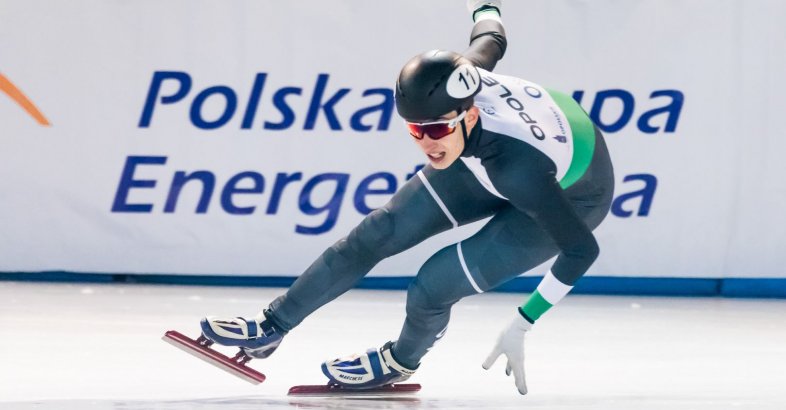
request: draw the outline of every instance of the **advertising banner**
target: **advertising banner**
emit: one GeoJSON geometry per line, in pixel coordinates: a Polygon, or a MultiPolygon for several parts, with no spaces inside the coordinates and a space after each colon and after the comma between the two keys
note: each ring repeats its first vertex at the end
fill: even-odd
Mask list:
{"type": "MultiPolygon", "coordinates": [[[[472,23],[463,1],[220,1],[0,0],[0,272],[30,272],[56,270],[91,273],[296,276],[325,249],[348,233],[370,210],[382,206],[427,160],[411,140],[394,106],[393,89],[400,67],[415,54],[434,48],[461,51],[467,46],[472,23]]],[[[503,16],[509,43],[506,56],[494,70],[565,92],[578,101],[604,133],[615,166],[616,190],[611,212],[595,233],[602,253],[588,275],[639,277],[748,278],[784,278],[786,232],[784,139],[779,120],[786,109],[785,3],[780,1],[657,0],[505,1],[503,16]]],[[[436,237],[375,267],[372,276],[413,276],[428,257],[441,247],[469,237],[484,221],[436,237]]],[[[542,276],[548,264],[527,274],[542,276]]]]}

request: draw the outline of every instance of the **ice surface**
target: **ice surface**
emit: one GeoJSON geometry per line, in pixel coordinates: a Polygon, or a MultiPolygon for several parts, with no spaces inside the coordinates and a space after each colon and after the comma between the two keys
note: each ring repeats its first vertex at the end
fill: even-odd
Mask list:
{"type": "Polygon", "coordinates": [[[606,297],[570,295],[540,320],[528,337],[526,346],[529,395],[519,396],[510,377],[505,377],[503,358],[488,372],[480,368],[483,360],[524,295],[493,293],[469,297],[454,307],[448,333],[425,358],[420,370],[410,381],[424,385],[420,394],[395,400],[286,397],[287,388],[296,384],[324,384],[319,365],[322,361],[380,345],[397,336],[404,317],[405,292],[353,290],[314,314],[288,335],[279,350],[269,359],[252,361],[250,365],[266,374],[269,380],[256,387],[177,350],[159,339],[170,328],[197,337],[199,318],[204,315],[253,315],[284,290],[263,288],[31,283],[0,282],[0,408],[159,409],[286,409],[295,408],[406,409],[425,408],[546,409],[786,409],[786,301],[701,298],[606,297]]]}

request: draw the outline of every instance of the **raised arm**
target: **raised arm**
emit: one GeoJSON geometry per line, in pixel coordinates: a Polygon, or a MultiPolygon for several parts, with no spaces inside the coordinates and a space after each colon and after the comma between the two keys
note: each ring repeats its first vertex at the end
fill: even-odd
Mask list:
{"type": "Polygon", "coordinates": [[[489,71],[493,70],[496,64],[504,55],[507,44],[504,28],[501,21],[500,14],[501,1],[484,1],[468,0],[468,6],[475,22],[470,38],[470,45],[463,55],[479,67],[489,71]]]}

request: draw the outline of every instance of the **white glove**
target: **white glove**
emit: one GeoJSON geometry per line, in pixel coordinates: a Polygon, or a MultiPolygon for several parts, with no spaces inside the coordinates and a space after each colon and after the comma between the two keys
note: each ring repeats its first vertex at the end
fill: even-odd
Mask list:
{"type": "Polygon", "coordinates": [[[490,6],[495,7],[499,10],[503,9],[502,8],[502,0],[467,0],[467,8],[471,15],[480,8],[486,5],[490,6]]]}
{"type": "Polygon", "coordinates": [[[506,375],[514,374],[515,383],[521,395],[525,395],[527,391],[524,368],[524,334],[532,328],[532,324],[523,318],[523,316],[517,311],[516,316],[502,332],[499,336],[493,350],[482,365],[484,369],[488,370],[503,353],[507,358],[506,375]]]}

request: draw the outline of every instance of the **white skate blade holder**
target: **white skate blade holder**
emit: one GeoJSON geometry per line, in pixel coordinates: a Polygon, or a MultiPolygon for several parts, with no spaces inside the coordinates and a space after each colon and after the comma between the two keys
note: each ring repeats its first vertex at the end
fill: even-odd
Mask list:
{"type": "Polygon", "coordinates": [[[250,383],[257,385],[265,381],[266,376],[245,364],[252,359],[241,351],[235,356],[231,358],[208,347],[214,343],[203,336],[194,340],[176,331],[171,330],[166,332],[162,339],[166,342],[194,356],[250,383]]]}

